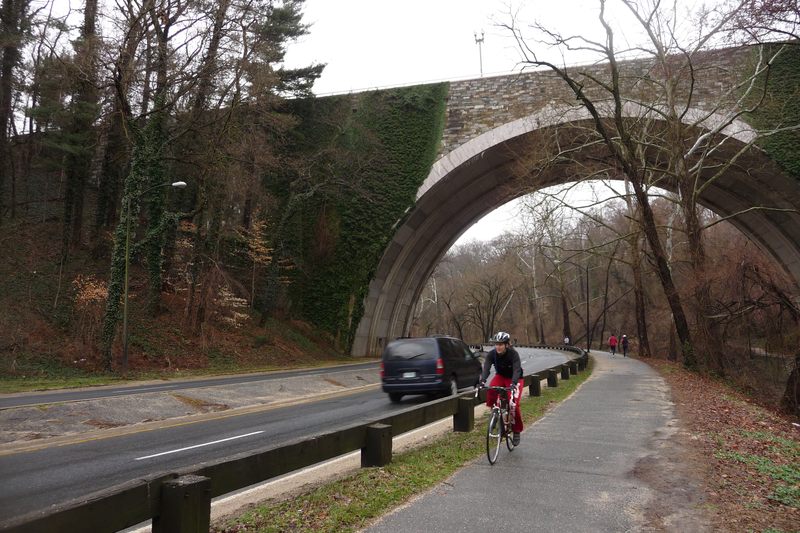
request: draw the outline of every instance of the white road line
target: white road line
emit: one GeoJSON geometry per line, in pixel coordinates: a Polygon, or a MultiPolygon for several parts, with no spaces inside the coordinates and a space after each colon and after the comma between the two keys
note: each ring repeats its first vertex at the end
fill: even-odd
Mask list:
{"type": "Polygon", "coordinates": [[[114,391],[110,394],[134,394],[145,391],[160,390],[171,387],[168,385],[164,385],[162,386],[146,387],[134,389],[128,389],[120,391],[114,391]]]}
{"type": "Polygon", "coordinates": [[[157,457],[180,452],[188,450],[211,445],[224,442],[238,439],[262,433],[264,433],[263,429],[262,431],[258,431],[233,437],[223,439],[201,444],[191,446],[174,450],[163,452],[156,454],[141,457],[134,459],[137,461],[157,457]]]}

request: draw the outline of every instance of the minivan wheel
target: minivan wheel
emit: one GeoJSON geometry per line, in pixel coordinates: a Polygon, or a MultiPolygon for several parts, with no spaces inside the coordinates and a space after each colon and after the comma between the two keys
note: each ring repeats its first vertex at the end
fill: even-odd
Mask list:
{"type": "Polygon", "coordinates": [[[389,398],[391,402],[395,403],[399,403],[401,400],[403,396],[403,394],[399,393],[389,393],[389,398]]]}
{"type": "Polygon", "coordinates": [[[457,395],[458,393],[458,389],[457,382],[455,376],[452,376],[450,380],[450,395],[457,395]]]}

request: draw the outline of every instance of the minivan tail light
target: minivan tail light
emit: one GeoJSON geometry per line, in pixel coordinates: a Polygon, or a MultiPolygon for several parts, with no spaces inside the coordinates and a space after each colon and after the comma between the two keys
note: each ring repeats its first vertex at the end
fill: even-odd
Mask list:
{"type": "Polygon", "coordinates": [[[444,365],[443,360],[441,357],[437,359],[436,366],[436,374],[441,375],[445,374],[444,373],[444,365]]]}
{"type": "Polygon", "coordinates": [[[385,374],[384,368],[384,364],[382,361],[380,364],[380,378],[383,379],[385,374]]]}

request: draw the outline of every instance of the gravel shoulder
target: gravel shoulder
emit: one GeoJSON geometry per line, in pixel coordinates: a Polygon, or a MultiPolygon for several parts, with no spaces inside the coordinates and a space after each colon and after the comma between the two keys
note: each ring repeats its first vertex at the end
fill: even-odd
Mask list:
{"type": "Polygon", "coordinates": [[[297,403],[297,397],[303,397],[308,401],[380,387],[380,378],[376,370],[337,371],[335,376],[320,375],[287,377],[278,381],[270,380],[227,386],[202,387],[163,392],[153,392],[108,398],[5,409],[0,412],[0,453],[8,453],[56,443],[78,437],[89,438],[96,435],[136,431],[147,427],[225,416],[262,409],[275,408],[288,402],[297,403]]]}

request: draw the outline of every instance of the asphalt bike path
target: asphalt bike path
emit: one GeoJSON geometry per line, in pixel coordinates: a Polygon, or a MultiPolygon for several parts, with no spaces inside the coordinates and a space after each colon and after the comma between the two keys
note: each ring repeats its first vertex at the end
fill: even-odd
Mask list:
{"type": "MultiPolygon", "coordinates": [[[[490,466],[484,454],[445,482],[408,504],[385,516],[365,531],[386,533],[433,531],[437,533],[514,530],[582,532],[639,531],[648,529],[643,513],[648,503],[659,497],[657,492],[632,474],[639,461],[657,453],[658,445],[674,433],[675,421],[667,385],[650,366],[634,359],[610,356],[607,352],[593,352],[595,365],[592,376],[570,397],[523,432],[521,445],[510,452],[503,445],[496,464],[490,466]]],[[[482,418],[475,422],[479,431],[485,431],[486,420],[482,418]]]]}

